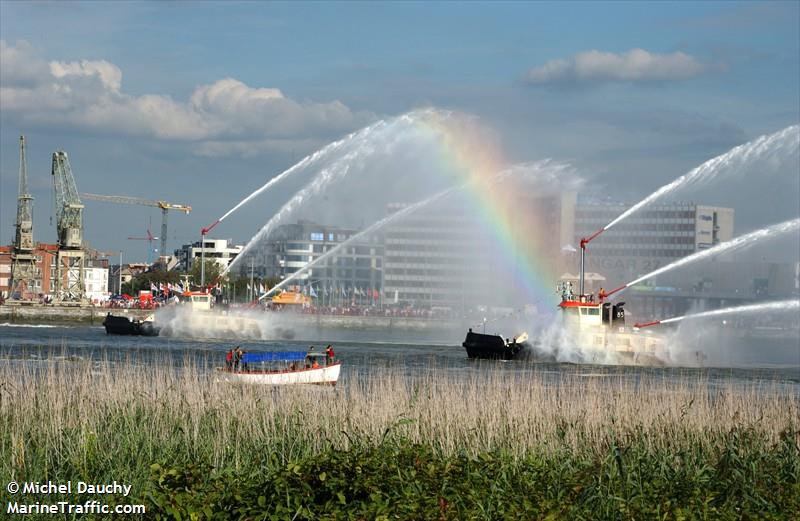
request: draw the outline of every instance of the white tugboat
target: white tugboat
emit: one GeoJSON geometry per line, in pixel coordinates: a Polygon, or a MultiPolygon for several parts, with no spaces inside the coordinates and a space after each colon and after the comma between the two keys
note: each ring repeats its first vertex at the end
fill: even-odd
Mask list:
{"type": "Polygon", "coordinates": [[[607,301],[608,297],[628,287],[623,286],[605,294],[601,288],[597,296],[584,293],[586,244],[604,230],[601,230],[588,238],[581,239],[579,290],[575,293],[571,282],[559,282],[556,289],[561,295],[559,306],[565,331],[569,342],[581,347],[583,352],[588,354],[588,362],[615,362],[627,364],[657,365],[663,363],[657,356],[665,351],[666,343],[665,338],[650,331],[641,331],[638,326],[628,327],[625,322],[624,302],[611,303],[607,301]]]}
{"type": "Polygon", "coordinates": [[[563,299],[559,304],[564,328],[569,341],[581,347],[583,352],[588,353],[588,362],[617,362],[625,364],[636,364],[651,365],[663,363],[658,359],[658,354],[663,352],[664,338],[649,331],[641,331],[636,327],[628,328],[625,323],[624,302],[615,303],[603,302],[602,296],[595,303],[593,295],[577,295],[572,292],[572,283],[563,281],[557,285],[563,299]]]}
{"type": "Polygon", "coordinates": [[[222,310],[214,306],[214,297],[211,293],[202,291],[184,292],[180,297],[181,301],[179,305],[157,312],[157,318],[161,319],[163,336],[190,338],[261,339],[292,339],[295,331],[271,323],[265,319],[273,317],[264,314],[260,309],[242,310],[222,310]]]}

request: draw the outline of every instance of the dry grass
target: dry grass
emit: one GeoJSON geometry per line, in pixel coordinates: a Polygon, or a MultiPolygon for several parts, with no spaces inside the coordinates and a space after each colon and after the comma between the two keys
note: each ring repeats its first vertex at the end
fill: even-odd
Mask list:
{"type": "MultiPolygon", "coordinates": [[[[400,368],[374,367],[365,377],[345,376],[338,389],[234,385],[217,380],[211,367],[186,360],[180,365],[127,362],[45,361],[37,365],[0,358],[0,474],[17,481],[117,481],[132,485],[137,501],[146,501],[153,512],[198,513],[210,505],[229,518],[231,504],[276,513],[308,519],[349,517],[374,518],[387,511],[408,509],[407,519],[444,517],[437,499],[444,489],[457,504],[448,518],[532,518],[559,513],[560,518],[631,519],[685,515],[735,518],[769,512],[775,520],[798,510],[800,397],[795,387],[777,382],[706,380],[702,377],[664,377],[655,372],[582,378],[577,372],[549,373],[535,367],[514,373],[486,365],[467,371],[432,366],[410,377],[400,368]],[[337,498],[342,489],[348,493],[346,505],[337,498]],[[521,483],[528,487],[522,497],[517,493],[521,483]]],[[[48,495],[30,496],[27,501],[48,501],[48,495]]]]}
{"type": "Polygon", "coordinates": [[[368,376],[343,382],[337,391],[326,388],[273,388],[218,382],[210,368],[187,361],[181,366],[126,363],[50,362],[37,367],[4,360],[0,362],[0,418],[4,431],[0,437],[3,472],[13,475],[26,474],[36,468],[56,469],[64,465],[104,467],[104,458],[119,458],[131,465],[143,465],[169,457],[181,460],[201,459],[219,467],[250,465],[254,454],[267,452],[285,460],[322,451],[328,446],[345,449],[354,444],[375,444],[388,434],[431,445],[444,456],[501,449],[515,456],[567,450],[589,455],[607,450],[608,439],[642,439],[654,449],[675,448],[699,442],[713,445],[718,436],[738,426],[751,429],[769,443],[785,432],[796,432],[800,419],[800,397],[778,384],[713,386],[701,379],[668,379],[651,376],[586,378],[571,373],[556,377],[536,370],[512,374],[490,370],[465,373],[434,367],[413,378],[387,368],[377,369],[368,376]]]}

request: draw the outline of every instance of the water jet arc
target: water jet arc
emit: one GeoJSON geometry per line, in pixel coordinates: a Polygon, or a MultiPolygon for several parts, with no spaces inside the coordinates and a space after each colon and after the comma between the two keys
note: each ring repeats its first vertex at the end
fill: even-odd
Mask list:
{"type": "Polygon", "coordinates": [[[696,261],[727,252],[734,251],[748,246],[757,241],[774,237],[782,234],[800,229],[800,217],[791,220],[769,226],[716,245],[710,248],[702,250],[646,274],[604,295],[607,298],[632,286],[655,276],[696,261]]]}
{"type": "Polygon", "coordinates": [[[704,318],[731,314],[764,311],[792,311],[800,309],[800,299],[788,299],[786,300],[742,305],[680,316],[644,323],[638,323],[633,326],[636,328],[642,328],[662,324],[677,322],[688,319],[704,318]]]}

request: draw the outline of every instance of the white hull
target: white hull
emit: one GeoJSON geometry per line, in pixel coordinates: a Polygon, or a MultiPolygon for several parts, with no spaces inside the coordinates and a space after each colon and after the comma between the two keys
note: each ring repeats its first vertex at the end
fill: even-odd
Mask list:
{"type": "Polygon", "coordinates": [[[590,361],[611,361],[615,360],[621,363],[629,363],[647,365],[657,365],[664,362],[660,358],[666,351],[666,338],[660,335],[642,331],[631,331],[627,329],[620,331],[612,331],[609,327],[586,327],[574,332],[574,338],[578,346],[582,346],[585,352],[590,355],[590,361]]]}
{"type": "Polygon", "coordinates": [[[341,363],[338,362],[329,366],[311,369],[303,369],[292,371],[268,372],[236,372],[225,370],[219,370],[226,382],[249,383],[267,385],[312,384],[326,384],[335,385],[339,378],[341,363]]]}

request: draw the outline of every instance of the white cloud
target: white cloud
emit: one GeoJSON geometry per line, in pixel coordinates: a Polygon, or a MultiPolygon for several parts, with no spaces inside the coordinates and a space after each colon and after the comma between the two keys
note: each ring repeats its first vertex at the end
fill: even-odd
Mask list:
{"type": "Polygon", "coordinates": [[[0,85],[30,85],[47,73],[48,68],[46,63],[40,60],[30,59],[34,52],[30,44],[24,41],[18,42],[16,46],[8,46],[5,40],[0,40],[0,85]]]}
{"type": "Polygon", "coordinates": [[[680,52],[665,54],[658,54],[639,49],[633,49],[621,54],[592,50],[579,53],[567,60],[561,59],[552,60],[539,67],[529,70],[525,76],[526,81],[532,84],[565,83],[636,82],[659,82],[685,79],[699,75],[709,68],[690,55],[680,52]]]}
{"type": "Polygon", "coordinates": [[[291,147],[294,140],[300,145],[321,137],[331,137],[364,125],[374,118],[372,114],[355,112],[337,100],[321,103],[296,101],[286,97],[279,89],[251,87],[233,78],[225,78],[207,85],[199,85],[184,103],[164,94],[130,95],[122,91],[122,72],[118,66],[104,60],[85,60],[69,62],[45,61],[24,41],[12,46],[0,40],[0,109],[7,114],[12,114],[25,123],[60,125],[99,132],[196,142],[193,150],[216,155],[226,153],[254,153],[279,147],[291,147]],[[225,142],[236,142],[235,146],[225,146],[225,142]]]}
{"type": "Polygon", "coordinates": [[[59,79],[69,76],[98,76],[105,87],[112,91],[117,92],[121,89],[122,72],[118,67],[104,60],[96,61],[83,60],[79,62],[62,62],[52,61],[49,65],[52,76],[59,79]]]}

